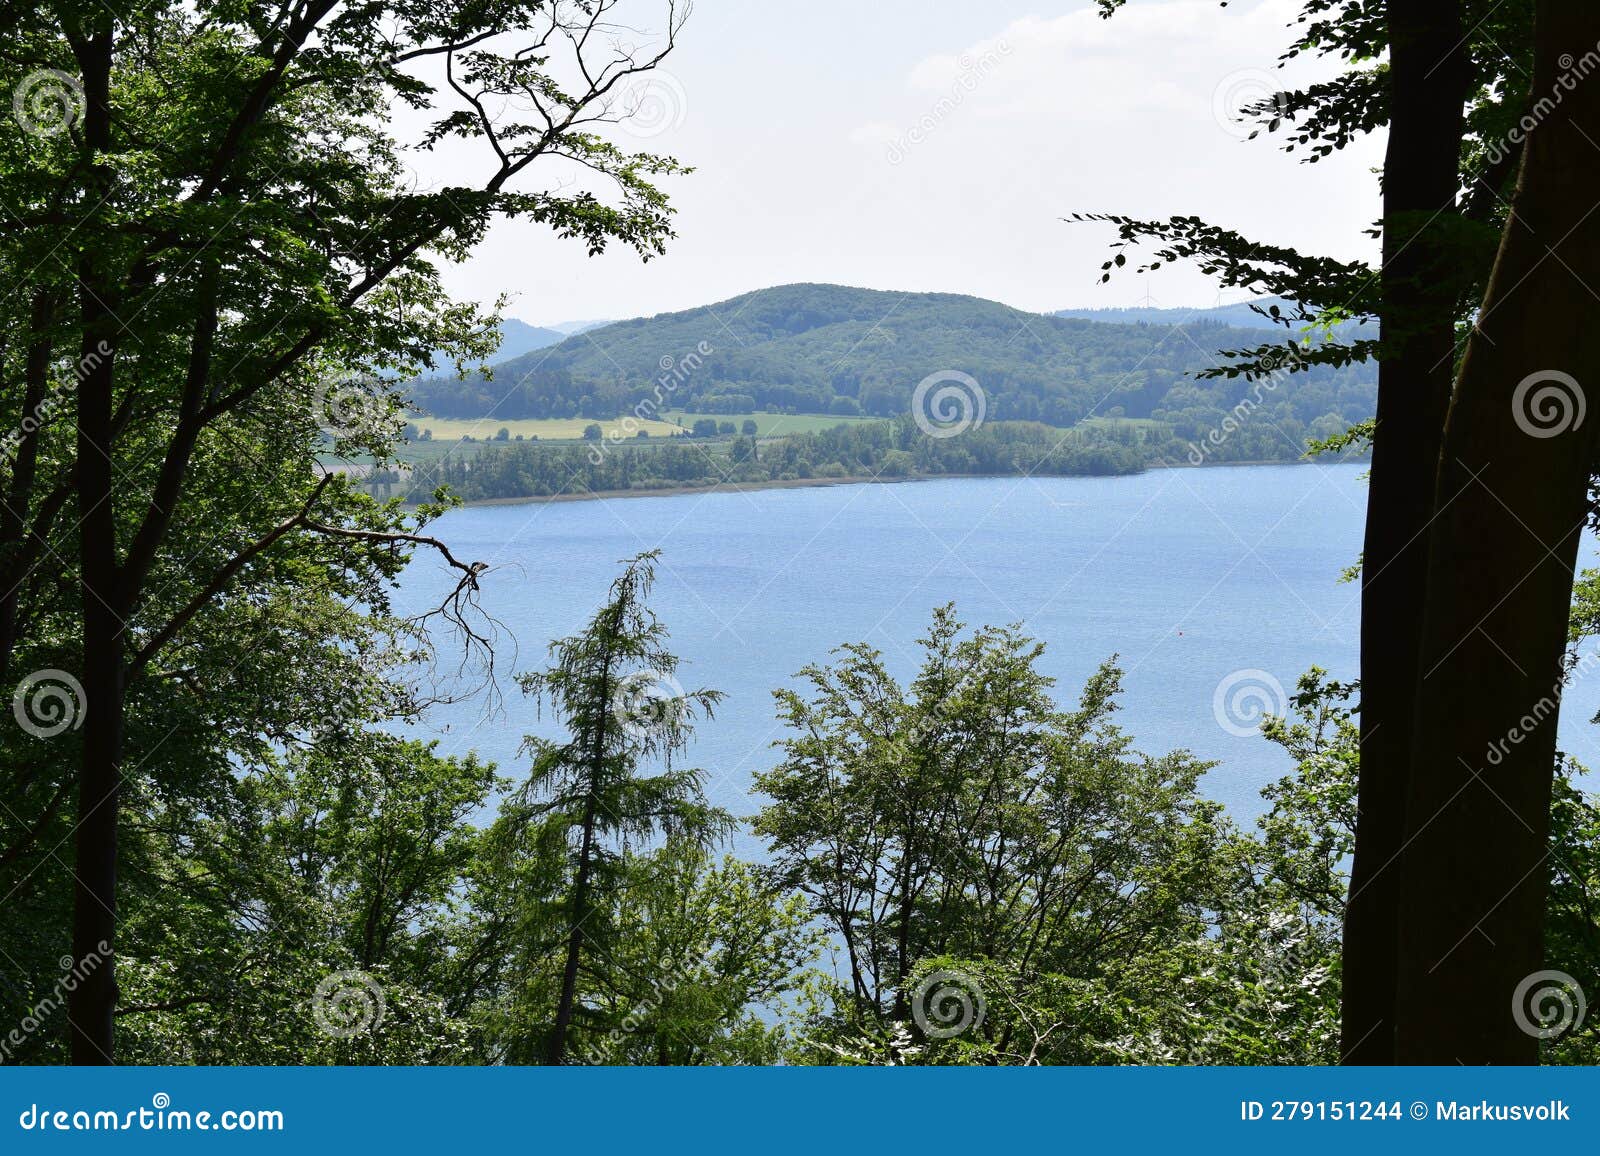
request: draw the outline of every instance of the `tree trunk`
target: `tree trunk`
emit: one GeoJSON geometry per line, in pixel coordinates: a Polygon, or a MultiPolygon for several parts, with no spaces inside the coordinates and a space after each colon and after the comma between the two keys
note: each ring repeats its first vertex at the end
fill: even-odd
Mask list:
{"type": "Polygon", "coordinates": [[[548,1054],[548,1063],[559,1066],[564,1062],[575,997],[576,985],[584,939],[584,925],[589,915],[588,894],[596,817],[596,796],[591,790],[586,805],[578,871],[573,891],[572,920],[557,1012],[548,1054]]]}
{"type": "Polygon", "coordinates": [[[1361,666],[1361,750],[1356,848],[1344,930],[1342,1058],[1353,1065],[1394,1063],[1395,988],[1393,963],[1397,945],[1401,850],[1426,576],[1426,529],[1434,512],[1437,462],[1454,369],[1456,296],[1451,287],[1449,230],[1440,227],[1441,216],[1455,214],[1467,71],[1459,0],[1390,0],[1387,17],[1390,47],[1390,126],[1383,180],[1382,354],[1362,571],[1361,666]]]}
{"type": "Polygon", "coordinates": [[[45,415],[44,411],[53,346],[49,332],[54,320],[54,299],[49,289],[34,292],[25,358],[22,410],[15,427],[18,433],[9,494],[0,511],[0,551],[4,552],[6,564],[0,576],[0,685],[10,685],[10,663],[16,637],[16,623],[22,588],[26,580],[24,544],[29,523],[45,415]]]}
{"type": "MultiPolygon", "coordinates": [[[[125,689],[123,604],[118,582],[113,466],[107,451],[111,444],[114,361],[108,357],[83,376],[79,391],[78,461],[82,571],[83,735],[75,832],[73,956],[86,975],[68,999],[74,1063],[107,1064],[114,1062],[113,1019],[117,993],[112,946],[116,932],[118,829],[125,689]],[[98,961],[92,969],[81,966],[89,958],[98,961]]],[[[85,294],[85,349],[112,318],[85,294]]]]}
{"type": "Polygon", "coordinates": [[[1514,205],[1449,415],[1441,461],[1438,516],[1432,526],[1421,669],[1408,806],[1398,959],[1397,1052],[1400,1062],[1437,1064],[1532,1063],[1538,1060],[1538,1009],[1513,1008],[1514,996],[1551,985],[1539,975],[1549,862],[1548,825],[1563,657],[1573,578],[1600,421],[1600,347],[1594,342],[1595,289],[1600,286],[1600,213],[1595,213],[1595,143],[1600,136],[1600,5],[1540,0],[1535,31],[1534,119],[1514,205]]]}
{"type": "MultiPolygon", "coordinates": [[[[113,1019],[117,993],[112,950],[116,930],[119,808],[125,695],[123,602],[119,592],[113,466],[110,457],[113,397],[113,361],[108,356],[82,377],[79,389],[77,456],[82,578],[83,734],[75,831],[73,957],[85,976],[68,998],[74,1064],[114,1063],[113,1019]],[[97,961],[92,969],[82,966],[89,958],[97,961]]],[[[88,293],[85,297],[85,349],[113,318],[88,293]]]]}
{"type": "MultiPolygon", "coordinates": [[[[74,858],[73,958],[84,977],[70,994],[68,1006],[72,1059],[77,1065],[114,1063],[114,1015],[117,993],[113,952],[117,922],[118,819],[124,716],[124,603],[119,590],[113,454],[114,356],[116,336],[121,327],[112,308],[117,298],[98,270],[99,254],[88,250],[78,260],[82,333],[76,445],[80,531],[84,713],[74,858]]],[[[91,161],[86,187],[93,196],[109,186],[109,175],[100,158],[110,147],[109,83],[113,43],[111,29],[103,28],[77,48],[84,89],[84,135],[91,161]]]]}
{"type": "MultiPolygon", "coordinates": [[[[86,607],[84,632],[85,654],[83,748],[75,845],[72,955],[83,977],[69,996],[73,1064],[109,1064],[114,1062],[114,1013],[118,995],[113,949],[117,923],[118,825],[123,729],[123,675],[121,649],[116,640],[121,628],[120,620],[102,606],[86,607]]],[[[86,559],[85,591],[96,589],[86,559]]],[[[86,601],[95,602],[94,595],[86,592],[86,601]]]]}

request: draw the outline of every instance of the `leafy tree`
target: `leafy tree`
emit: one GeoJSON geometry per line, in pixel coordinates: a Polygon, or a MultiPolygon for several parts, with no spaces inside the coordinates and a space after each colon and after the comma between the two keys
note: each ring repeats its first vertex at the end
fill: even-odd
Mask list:
{"type": "Polygon", "coordinates": [[[1090,680],[1076,709],[1060,712],[1049,699],[1050,681],[1034,668],[1042,647],[1014,630],[988,628],[965,637],[951,607],[944,607],[921,642],[925,661],[908,687],[890,677],[878,653],[862,643],[842,647],[834,664],[802,671],[813,692],[778,691],[781,715],[791,730],[783,763],[755,780],[770,800],[753,825],[772,845],[772,871],[803,894],[839,943],[841,983],[823,986],[807,1027],[804,1054],[826,1060],[909,1033],[927,1060],[977,1050],[995,1061],[1019,1051],[1052,1062],[1087,1062],[1094,1049],[1074,1015],[1063,1031],[1062,992],[1104,991],[1128,961],[1160,943],[1203,940],[1227,875],[1237,867],[1230,829],[1216,806],[1196,797],[1196,780],[1207,767],[1181,752],[1154,759],[1132,754],[1130,740],[1110,723],[1121,676],[1108,664],[1090,680]],[[931,990],[919,983],[935,960],[964,961],[953,998],[1009,1002],[1016,1014],[964,1025],[959,1042],[925,1035],[931,990]]]}
{"type": "MultiPolygon", "coordinates": [[[[237,708],[270,663],[231,668],[200,649],[225,621],[294,599],[276,592],[287,583],[319,593],[326,623],[347,603],[384,609],[382,590],[413,546],[438,548],[398,506],[377,504],[316,464],[328,426],[338,452],[367,451],[383,466],[402,424],[393,382],[420,372],[441,349],[460,362],[483,360],[496,340],[481,311],[446,298],[437,267],[463,257],[498,217],[538,220],[596,253],[615,240],[651,256],[670,235],[669,207],[651,181],[677,168],[669,159],[626,153],[591,130],[613,116],[618,88],[662,59],[682,19],[668,3],[664,45],[641,53],[607,43],[615,0],[578,4],[533,2],[386,4],[142,1],[112,9],[75,1],[12,6],[0,88],[44,93],[67,110],[64,124],[24,124],[0,138],[0,191],[14,218],[0,241],[0,265],[27,305],[10,309],[1,401],[25,435],[0,469],[7,497],[0,533],[0,673],[66,670],[82,688],[82,725],[67,742],[8,753],[9,790],[27,802],[5,854],[20,863],[62,817],[72,820],[72,955],[80,961],[117,941],[123,820],[149,779],[159,793],[194,790],[193,766],[214,767],[261,744],[230,715],[209,731],[179,724],[186,748],[167,743],[171,720],[237,708]],[[478,143],[487,162],[482,184],[419,190],[406,177],[402,151],[457,138],[478,143]],[[577,160],[607,183],[598,191],[517,190],[540,158],[577,160]],[[431,118],[416,140],[398,141],[387,113],[397,100],[431,118]],[[510,97],[530,111],[508,122],[486,110],[510,97]]],[[[112,1060],[118,989],[114,955],[71,993],[76,1061],[112,1060]]],[[[477,570],[443,551],[469,599],[477,570]]]]}
{"type": "Polygon", "coordinates": [[[779,1002],[804,982],[804,970],[819,953],[821,937],[801,896],[783,893],[751,866],[726,855],[719,863],[696,841],[676,837],[655,852],[631,857],[610,920],[620,931],[603,967],[605,985],[595,996],[611,1029],[592,1035],[579,1053],[587,1062],[613,1064],[770,1064],[779,1061],[785,1045],[779,1002]]]}
{"type": "MultiPolygon", "coordinates": [[[[1533,0],[1502,4],[1489,0],[1306,0],[1286,60],[1305,54],[1341,57],[1350,63],[1336,79],[1273,95],[1250,111],[1267,133],[1283,132],[1288,150],[1305,149],[1312,163],[1378,127],[1389,131],[1383,176],[1382,264],[1374,270],[1261,244],[1188,216],[1157,223],[1117,218],[1123,242],[1158,239],[1157,262],[1191,258],[1230,286],[1264,289],[1291,299],[1293,308],[1269,310],[1284,326],[1315,334],[1355,314],[1382,319],[1382,339],[1330,343],[1304,351],[1295,364],[1341,364],[1376,356],[1380,359],[1377,421],[1351,432],[1372,442],[1373,456],[1363,571],[1362,670],[1366,709],[1361,819],[1358,826],[1355,898],[1346,916],[1345,1050],[1352,1063],[1395,1062],[1398,1025],[1402,894],[1409,884],[1400,850],[1409,843],[1408,798],[1413,771],[1431,752],[1412,732],[1423,672],[1424,608],[1432,592],[1426,544],[1440,501],[1435,492],[1458,341],[1478,311],[1494,258],[1495,242],[1523,153],[1523,134],[1511,130],[1530,105],[1533,0]]],[[[1238,363],[1214,372],[1255,377],[1281,357],[1281,346],[1238,350],[1238,363]]],[[[1452,904],[1435,895],[1426,901],[1441,912],[1452,904]]],[[[1101,0],[1108,15],[1124,0],[1101,0]]],[[[1127,264],[1120,251],[1106,269],[1127,264]]]]}
{"type": "Polygon", "coordinates": [[[722,695],[712,690],[682,691],[674,681],[679,660],[665,649],[666,630],[647,606],[657,556],[653,551],[630,560],[584,632],[552,643],[553,666],[522,678],[524,690],[550,706],[569,733],[565,741],[526,739],[533,761],[528,780],[499,821],[493,837],[516,902],[512,916],[517,924],[512,973],[530,976],[529,989],[515,993],[505,1046],[510,1059],[565,1063],[575,1029],[598,1030],[606,1026],[606,1010],[585,998],[603,987],[602,976],[623,934],[615,899],[628,880],[629,861],[619,842],[665,835],[707,846],[730,830],[732,819],[703,798],[703,772],[671,765],[689,741],[695,716],[710,713],[722,695]],[[559,949],[564,963],[554,984],[541,979],[540,960],[559,949]],[[640,763],[658,759],[666,765],[659,775],[639,776],[640,763]]]}
{"type": "MultiPolygon", "coordinates": [[[[124,824],[125,923],[119,937],[119,1051],[126,1062],[225,1064],[444,1063],[482,1060],[468,1011],[478,1002],[482,976],[466,965],[476,940],[461,904],[460,882],[479,853],[484,834],[472,822],[497,785],[492,768],[476,760],[440,759],[429,746],[370,731],[328,732],[241,782],[238,789],[200,805],[187,798],[148,799],[124,824]]],[[[8,937],[5,981],[0,987],[6,1023],[23,1024],[60,989],[55,967],[43,986],[16,971],[19,937],[8,937]]],[[[60,1063],[70,1054],[64,1010],[57,999],[9,1060],[60,1063]]]]}
{"type": "Polygon", "coordinates": [[[1543,0],[1536,5],[1532,115],[1517,188],[1492,276],[1467,344],[1439,456],[1439,505],[1427,535],[1427,584],[1411,780],[1406,798],[1405,891],[1398,953],[1399,1060],[1534,1063],[1538,1042],[1505,1009],[1506,995],[1543,967],[1542,941],[1562,666],[1579,544],[1590,512],[1589,487],[1597,456],[1596,423],[1581,421],[1600,376],[1600,360],[1586,331],[1590,311],[1579,302],[1600,275],[1600,240],[1580,164],[1600,126],[1600,91],[1573,76],[1579,54],[1592,66],[1600,39],[1600,9],[1543,0]]]}
{"type": "MultiPolygon", "coordinates": [[[[745,437],[710,446],[657,445],[648,447],[616,446],[602,456],[571,445],[486,446],[474,455],[453,455],[415,466],[409,478],[409,499],[421,501],[443,485],[466,500],[705,485],[727,481],[760,482],[818,476],[1061,475],[1115,475],[1135,472],[1150,463],[1182,461],[1189,450],[1162,429],[1094,425],[1066,432],[1031,423],[987,422],[957,438],[930,438],[909,417],[893,422],[860,423],[762,441],[745,437]]],[[[1271,451],[1278,452],[1284,443],[1275,437],[1271,451]]]]}

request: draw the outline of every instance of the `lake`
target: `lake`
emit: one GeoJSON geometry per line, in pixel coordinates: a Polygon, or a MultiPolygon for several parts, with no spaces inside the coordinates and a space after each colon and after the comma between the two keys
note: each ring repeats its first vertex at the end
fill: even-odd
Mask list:
{"type": "MultiPolygon", "coordinates": [[[[916,640],[936,605],[953,601],[968,624],[1019,622],[1048,645],[1041,667],[1057,679],[1057,699],[1070,702],[1098,663],[1115,653],[1127,672],[1120,724],[1146,753],[1183,747],[1220,764],[1205,778],[1205,791],[1245,822],[1261,811],[1258,789],[1290,769],[1280,750],[1250,732],[1252,708],[1316,664],[1343,680],[1357,676],[1358,586],[1339,578],[1359,555],[1365,502],[1364,466],[1305,464],[1158,470],[1121,478],[962,479],[464,508],[447,514],[432,529],[462,558],[488,562],[482,601],[504,629],[497,661],[503,673],[543,666],[548,640],[580,630],[602,598],[620,560],[648,549],[662,550],[654,606],[671,631],[682,684],[727,692],[715,720],[702,724],[686,764],[705,768],[711,798],[742,816],[754,812],[749,776],[775,762],[772,688],[796,685],[795,672],[843,642],[866,640],[903,679],[917,666],[916,640]]],[[[438,738],[444,753],[475,750],[519,775],[518,743],[525,733],[557,733],[504,676],[498,710],[482,696],[435,709],[417,736],[438,738]]],[[[1600,765],[1594,716],[1600,687],[1579,684],[1563,710],[1562,746],[1590,765],[1600,765]]],[[[411,611],[437,602],[451,578],[425,553],[406,572],[398,605],[411,611]]],[[[735,849],[757,852],[745,836],[735,849]]]]}

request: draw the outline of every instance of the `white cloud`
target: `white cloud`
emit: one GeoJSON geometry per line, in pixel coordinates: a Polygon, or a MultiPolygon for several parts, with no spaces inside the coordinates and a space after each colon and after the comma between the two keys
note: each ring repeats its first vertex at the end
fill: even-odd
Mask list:
{"type": "MultiPolygon", "coordinates": [[[[1265,240],[1344,257],[1372,256],[1362,232],[1379,211],[1372,169],[1381,156],[1382,140],[1367,141],[1319,165],[1303,165],[1266,137],[1246,143],[1224,112],[1280,76],[1292,82],[1329,71],[1313,62],[1279,73],[1276,59],[1290,41],[1299,0],[1266,0],[1220,7],[1215,0],[1134,0],[1110,21],[1086,7],[1046,19],[1009,0],[978,6],[956,0],[887,0],[869,10],[838,0],[795,6],[701,0],[670,67],[681,86],[679,120],[645,144],[696,165],[696,174],[671,183],[680,232],[665,258],[644,265],[621,253],[594,260],[526,225],[506,225],[454,283],[481,298],[503,288],[521,291],[515,313],[539,322],[575,315],[623,316],[691,306],[774,283],[819,279],[886,288],[967,291],[1033,309],[1128,302],[1144,296],[1147,286],[1129,277],[1096,286],[1109,230],[1061,222],[1072,211],[1111,211],[1143,216],[1195,214],[1265,240]]],[[[1149,289],[1163,303],[1208,303],[1215,288],[1196,272],[1176,268],[1156,276],[1149,289]]]]}

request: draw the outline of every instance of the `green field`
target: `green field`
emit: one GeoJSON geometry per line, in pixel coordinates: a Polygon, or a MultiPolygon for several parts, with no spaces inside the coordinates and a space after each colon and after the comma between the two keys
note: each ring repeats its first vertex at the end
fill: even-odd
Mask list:
{"type": "Polygon", "coordinates": [[[537,438],[541,440],[574,440],[582,438],[583,430],[591,424],[599,424],[605,436],[611,436],[614,431],[624,436],[631,436],[640,429],[647,430],[651,436],[671,436],[679,432],[677,427],[662,421],[638,421],[624,429],[622,418],[597,421],[584,418],[558,419],[457,419],[437,418],[423,415],[412,418],[411,422],[421,431],[431,430],[435,442],[457,442],[468,436],[480,442],[492,440],[498,431],[503,428],[509,431],[509,437],[537,438]]]}
{"type": "Polygon", "coordinates": [[[731,415],[672,411],[663,411],[663,418],[680,424],[685,428],[691,428],[696,420],[709,419],[719,422],[730,421],[740,430],[746,420],[755,420],[757,427],[757,437],[769,437],[814,432],[844,424],[851,424],[884,419],[871,417],[805,414],[760,413],[731,415]]]}
{"type": "Polygon", "coordinates": [[[1153,418],[1134,418],[1115,416],[1092,416],[1084,419],[1078,424],[1085,427],[1102,428],[1114,428],[1120,426],[1145,429],[1164,428],[1168,423],[1153,418]]]}
{"type": "MultiPolygon", "coordinates": [[[[720,423],[731,422],[741,431],[745,421],[754,419],[760,438],[812,432],[840,425],[881,419],[853,416],[760,413],[748,414],[714,414],[664,410],[659,420],[616,418],[598,421],[608,438],[616,430],[629,437],[641,429],[647,430],[652,437],[671,436],[691,428],[696,420],[709,419],[720,423]]],[[[470,436],[478,441],[492,440],[499,429],[506,428],[512,440],[519,436],[549,441],[581,439],[583,430],[594,420],[585,418],[555,419],[459,419],[437,418],[423,415],[410,419],[419,430],[431,430],[435,442],[454,442],[470,436]]]]}
{"type": "MultiPolygon", "coordinates": [[[[591,424],[599,424],[608,439],[614,432],[632,444],[648,447],[686,433],[697,420],[709,418],[719,423],[730,422],[741,432],[746,420],[755,420],[758,436],[765,438],[818,431],[839,425],[881,420],[877,418],[811,414],[709,414],[665,410],[658,421],[622,417],[598,421],[586,418],[554,419],[458,419],[416,415],[408,419],[419,433],[426,431],[433,435],[427,439],[415,438],[397,448],[399,460],[415,464],[435,461],[447,455],[476,452],[484,443],[504,445],[494,439],[499,430],[505,429],[510,443],[519,437],[553,443],[581,442],[584,429],[591,424]],[[641,428],[649,433],[649,439],[632,440],[641,428]]],[[[371,464],[365,459],[358,459],[357,465],[371,464]]]]}

